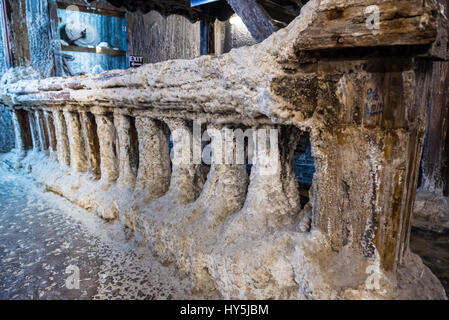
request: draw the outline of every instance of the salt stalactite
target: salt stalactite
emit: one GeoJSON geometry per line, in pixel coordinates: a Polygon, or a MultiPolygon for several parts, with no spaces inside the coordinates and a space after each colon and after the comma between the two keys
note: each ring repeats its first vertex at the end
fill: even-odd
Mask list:
{"type": "Polygon", "coordinates": [[[67,126],[67,133],[69,138],[70,152],[70,159],[71,167],[73,171],[83,172],[87,172],[87,159],[85,149],[85,145],[82,132],[82,129],[78,113],[66,111],[64,111],[64,115],[66,120],[67,126]]]}
{"type": "Polygon", "coordinates": [[[100,148],[97,130],[97,125],[95,120],[95,116],[91,113],[83,111],[79,113],[82,126],[83,137],[86,144],[86,149],[88,156],[88,170],[91,175],[96,179],[101,179],[101,170],[100,165],[101,161],[100,154],[100,148]]]}
{"type": "Polygon", "coordinates": [[[131,133],[132,128],[131,121],[131,117],[121,114],[114,114],[114,123],[116,123],[116,126],[119,144],[119,174],[118,185],[122,187],[127,187],[134,188],[136,182],[137,172],[137,168],[132,165],[133,157],[139,156],[132,153],[138,150],[132,150],[132,142],[133,144],[131,133]]]}
{"type": "Polygon", "coordinates": [[[118,166],[118,157],[116,143],[116,130],[114,125],[113,116],[110,114],[101,114],[97,113],[95,115],[100,148],[101,162],[101,180],[102,180],[108,183],[114,182],[118,179],[119,175],[118,166]]]}
{"type": "Polygon", "coordinates": [[[49,153],[51,158],[57,160],[57,142],[55,133],[55,129],[53,117],[51,112],[47,110],[44,110],[43,112],[45,123],[45,127],[46,125],[48,139],[49,149],[49,153]]]}
{"type": "Polygon", "coordinates": [[[12,117],[13,126],[15,134],[15,147],[17,154],[17,161],[19,162],[25,155],[25,145],[23,139],[23,134],[20,123],[19,122],[19,118],[17,113],[18,111],[16,110],[11,111],[12,117]]]}
{"type": "Polygon", "coordinates": [[[55,126],[57,145],[58,145],[57,150],[57,155],[58,161],[61,167],[65,167],[70,166],[70,151],[68,134],[67,125],[63,112],[57,110],[53,111],[55,126]]]}
{"type": "Polygon", "coordinates": [[[30,129],[32,138],[33,150],[34,151],[41,151],[42,149],[42,147],[40,143],[39,135],[37,127],[37,121],[33,112],[29,111],[28,112],[28,116],[30,129]]]}
{"type": "Polygon", "coordinates": [[[168,190],[170,182],[171,168],[168,143],[169,137],[167,130],[164,129],[162,122],[152,119],[148,117],[140,115],[136,117],[136,128],[138,133],[139,147],[139,167],[136,185],[136,197],[143,197],[146,204],[152,200],[164,195],[168,190]]]}

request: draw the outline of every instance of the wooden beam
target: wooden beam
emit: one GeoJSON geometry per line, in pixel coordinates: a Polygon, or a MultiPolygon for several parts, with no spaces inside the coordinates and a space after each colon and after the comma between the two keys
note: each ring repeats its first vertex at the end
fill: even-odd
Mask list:
{"type": "Polygon", "coordinates": [[[59,22],[57,12],[57,5],[55,0],[48,0],[48,6],[49,28],[49,36],[52,42],[53,55],[54,59],[53,72],[53,76],[64,76],[63,66],[63,62],[61,53],[60,38],[58,32],[58,28],[59,22]]]}
{"type": "Polygon", "coordinates": [[[122,10],[118,9],[114,10],[103,8],[90,7],[83,5],[78,4],[74,5],[75,4],[70,4],[58,1],[57,3],[58,9],[70,10],[82,12],[86,13],[97,14],[105,16],[109,16],[113,17],[124,18],[126,13],[122,10]],[[78,10],[75,9],[77,6],[78,10]]]}
{"type": "MultiPolygon", "coordinates": [[[[434,2],[418,0],[385,1],[381,2],[372,0],[353,0],[343,2],[339,5],[334,4],[320,7],[312,24],[301,34],[301,42],[298,46],[297,50],[309,51],[323,50],[341,48],[364,47],[373,47],[428,44],[434,42],[438,37],[438,25],[443,18],[439,14],[434,2]],[[380,14],[378,28],[368,28],[367,21],[372,13],[367,13],[366,8],[371,5],[377,6],[380,14]]],[[[446,45],[443,53],[435,50],[431,55],[446,58],[446,45]]]]}
{"type": "Polygon", "coordinates": [[[277,28],[274,24],[265,10],[254,0],[227,0],[227,1],[246,26],[254,39],[258,42],[262,41],[269,37],[271,34],[277,30],[277,28]]]}
{"type": "Polygon", "coordinates": [[[93,53],[100,54],[104,54],[114,56],[126,56],[126,51],[120,50],[116,50],[105,48],[100,48],[98,47],[94,48],[78,46],[68,46],[62,45],[61,48],[62,51],[81,52],[93,53]]]}

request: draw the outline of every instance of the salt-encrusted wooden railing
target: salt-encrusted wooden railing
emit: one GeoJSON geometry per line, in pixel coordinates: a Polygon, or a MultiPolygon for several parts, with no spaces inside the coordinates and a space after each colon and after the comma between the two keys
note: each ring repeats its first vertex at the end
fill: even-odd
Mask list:
{"type": "MultiPolygon", "coordinates": [[[[42,171],[41,178],[48,188],[110,219],[126,221],[127,227],[142,235],[162,261],[175,263],[181,272],[191,276],[197,289],[203,292],[219,292],[226,298],[286,298],[443,297],[441,286],[417,258],[408,252],[410,224],[426,121],[427,96],[426,85],[431,77],[430,58],[446,59],[447,43],[446,17],[434,1],[330,1],[310,0],[294,22],[259,45],[237,49],[219,57],[205,56],[192,60],[174,60],[125,71],[113,71],[91,76],[15,82],[4,87],[3,102],[12,108],[17,138],[17,149],[24,154],[27,149],[48,150],[64,170],[42,171]],[[206,180],[200,164],[175,161],[182,156],[182,140],[192,137],[192,120],[216,129],[231,128],[278,129],[280,168],[267,176],[263,153],[258,153],[249,178],[244,164],[223,164],[213,161],[206,180]],[[309,131],[316,165],[310,203],[301,211],[295,175],[292,168],[293,150],[302,131],[309,131]],[[170,131],[183,133],[173,136],[175,158],[170,165],[168,138],[170,131]],[[418,293],[410,283],[426,283],[418,293]]],[[[212,159],[222,156],[220,152],[214,152],[214,138],[226,141],[225,137],[212,135],[212,159]]]]}

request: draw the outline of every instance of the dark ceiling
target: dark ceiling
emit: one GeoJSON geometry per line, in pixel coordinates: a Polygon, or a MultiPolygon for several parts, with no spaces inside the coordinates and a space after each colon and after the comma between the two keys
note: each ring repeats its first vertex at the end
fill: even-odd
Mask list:
{"type": "MultiPolygon", "coordinates": [[[[139,10],[146,13],[152,10],[155,10],[166,16],[173,14],[183,15],[193,21],[199,20],[205,16],[208,16],[212,18],[216,18],[223,21],[228,19],[235,13],[225,0],[211,3],[192,8],[190,4],[190,0],[107,0],[108,2],[117,7],[123,7],[132,12],[139,10]]],[[[94,2],[96,0],[87,0],[90,2],[94,2]]]]}
{"type": "MultiPolygon", "coordinates": [[[[188,18],[192,21],[197,21],[207,16],[213,19],[217,18],[222,21],[229,19],[235,13],[226,0],[222,0],[191,8],[190,0],[106,0],[116,7],[123,7],[132,12],[139,10],[145,13],[155,10],[166,16],[173,14],[177,14],[182,15],[188,18]]],[[[309,0],[255,0],[255,4],[261,6],[275,25],[280,28],[285,26],[293,20],[299,14],[301,7],[309,0]]],[[[86,0],[93,3],[96,0],[86,0]]]]}

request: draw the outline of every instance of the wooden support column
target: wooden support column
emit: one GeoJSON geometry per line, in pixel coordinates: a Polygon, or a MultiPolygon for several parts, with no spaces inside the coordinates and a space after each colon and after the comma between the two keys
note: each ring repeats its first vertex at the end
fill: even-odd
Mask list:
{"type": "Polygon", "coordinates": [[[5,19],[8,27],[12,62],[13,67],[30,65],[31,61],[30,54],[30,50],[28,34],[28,28],[26,22],[26,0],[1,0],[4,2],[6,10],[6,15],[5,19]]]}
{"type": "Polygon", "coordinates": [[[31,133],[33,148],[34,151],[41,151],[42,147],[40,143],[39,132],[37,125],[37,121],[34,111],[28,111],[28,115],[29,125],[31,133]]]}
{"type": "MultiPolygon", "coordinates": [[[[173,142],[172,172],[170,186],[170,195],[175,203],[186,204],[192,202],[198,198],[204,185],[205,178],[201,170],[201,164],[194,163],[193,158],[193,130],[191,122],[183,119],[165,119],[164,121],[169,126],[173,142]]],[[[200,139],[198,152],[201,154],[201,141],[200,139]]],[[[198,134],[199,138],[201,138],[201,130],[198,134]]]]}
{"type": "Polygon", "coordinates": [[[35,113],[36,125],[39,141],[42,151],[48,150],[49,148],[49,140],[48,131],[44,115],[42,111],[40,110],[35,110],[35,113]]]}
{"type": "Polygon", "coordinates": [[[263,8],[258,4],[256,0],[227,0],[228,3],[242,20],[253,37],[257,42],[261,42],[270,36],[274,32],[278,29],[276,27],[272,22],[270,18],[263,8]]]}
{"type": "Polygon", "coordinates": [[[86,149],[88,156],[88,171],[93,175],[95,179],[101,179],[101,168],[100,145],[98,135],[98,130],[95,117],[92,113],[83,111],[80,112],[80,116],[85,144],[86,144],[86,149]]]}
{"type": "Polygon", "coordinates": [[[136,183],[138,164],[139,159],[137,133],[135,125],[135,119],[123,114],[114,114],[120,151],[119,160],[119,175],[118,184],[122,187],[127,187],[134,188],[136,183]]]}
{"type": "Polygon", "coordinates": [[[323,62],[319,62],[318,87],[320,91],[318,105],[327,105],[333,103],[332,110],[339,110],[337,116],[319,130],[320,152],[316,160],[317,168],[315,175],[317,182],[314,194],[314,222],[318,228],[325,232],[331,240],[333,250],[338,251],[345,246],[352,247],[367,259],[380,258],[381,266],[384,270],[393,271],[402,261],[408,249],[411,215],[417,187],[419,159],[421,154],[425,129],[425,124],[429,83],[431,74],[431,63],[425,62],[415,65],[414,59],[394,58],[381,58],[372,60],[323,62]],[[350,69],[359,71],[350,74],[350,69]]]}
{"type": "Polygon", "coordinates": [[[67,132],[69,140],[70,148],[70,163],[72,170],[79,172],[87,172],[87,159],[85,146],[80,118],[78,112],[64,111],[64,114],[67,125],[67,132]]]}
{"type": "Polygon", "coordinates": [[[207,124],[207,133],[211,140],[209,145],[204,148],[210,148],[211,154],[211,167],[201,193],[197,201],[199,205],[195,211],[207,217],[207,225],[204,226],[209,230],[219,225],[228,217],[242,208],[245,202],[248,183],[248,177],[245,163],[237,164],[234,151],[234,140],[232,128],[222,124],[207,124]]]}
{"type": "Polygon", "coordinates": [[[116,129],[114,123],[113,115],[110,113],[95,113],[100,150],[101,166],[101,180],[108,182],[115,182],[118,178],[119,174],[118,161],[118,155],[116,129]]]}
{"type": "Polygon", "coordinates": [[[11,113],[12,113],[12,119],[14,128],[15,136],[15,147],[19,153],[20,157],[24,155],[25,151],[32,148],[33,144],[32,140],[30,127],[27,112],[23,110],[19,110],[13,109],[11,113]]]}
{"type": "Polygon", "coordinates": [[[53,115],[51,111],[45,110],[44,111],[44,115],[47,131],[47,133],[49,141],[49,146],[50,156],[55,159],[57,159],[57,144],[56,133],[53,115]]]}
{"type": "Polygon", "coordinates": [[[64,113],[61,111],[53,111],[53,113],[55,124],[55,129],[57,144],[57,155],[58,161],[61,167],[66,167],[70,166],[70,151],[69,140],[68,135],[67,124],[64,113]]]}
{"type": "Polygon", "coordinates": [[[162,122],[143,116],[136,116],[136,127],[138,135],[139,147],[139,166],[136,184],[136,189],[140,191],[148,202],[165,194],[168,190],[170,182],[171,168],[168,143],[169,138],[169,134],[162,122]]]}

